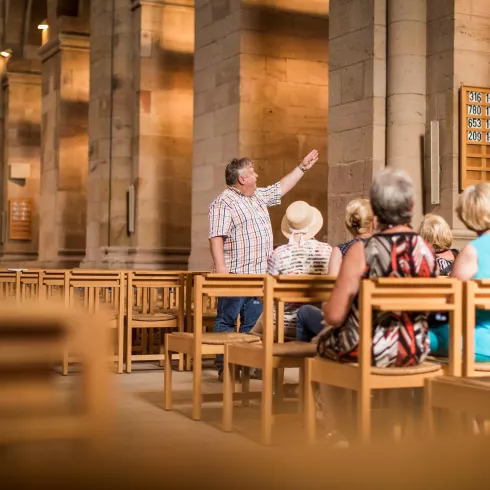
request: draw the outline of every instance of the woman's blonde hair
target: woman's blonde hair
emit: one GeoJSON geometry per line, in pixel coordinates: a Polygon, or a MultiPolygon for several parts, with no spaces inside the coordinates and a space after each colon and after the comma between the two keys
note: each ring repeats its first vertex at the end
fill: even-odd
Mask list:
{"type": "Polygon", "coordinates": [[[441,216],[434,214],[427,214],[422,221],[419,232],[423,239],[427,241],[433,247],[435,252],[444,251],[450,249],[453,241],[453,238],[451,229],[447,222],[441,216]]]}
{"type": "Polygon", "coordinates": [[[355,237],[362,234],[371,232],[373,231],[374,217],[370,202],[368,199],[356,199],[349,202],[346,207],[345,224],[349,232],[355,237]]]}
{"type": "Polygon", "coordinates": [[[465,225],[469,229],[478,233],[486,231],[490,228],[490,183],[483,182],[476,185],[471,186],[465,189],[459,197],[456,211],[459,218],[465,225]]]}

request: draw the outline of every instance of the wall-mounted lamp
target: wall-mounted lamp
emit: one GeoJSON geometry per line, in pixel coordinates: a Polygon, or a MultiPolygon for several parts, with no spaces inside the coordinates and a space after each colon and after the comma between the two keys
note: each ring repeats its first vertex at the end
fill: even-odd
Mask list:
{"type": "Polygon", "coordinates": [[[38,25],[38,29],[41,30],[47,30],[49,26],[45,23],[42,23],[38,25]]]}
{"type": "Polygon", "coordinates": [[[7,58],[11,57],[12,53],[12,51],[11,49],[8,49],[0,51],[0,56],[7,58]]]}

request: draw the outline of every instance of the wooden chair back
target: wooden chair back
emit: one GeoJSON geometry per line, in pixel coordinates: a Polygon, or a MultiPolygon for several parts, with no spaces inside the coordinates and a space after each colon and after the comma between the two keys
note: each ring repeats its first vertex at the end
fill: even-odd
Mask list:
{"type": "Polygon", "coordinates": [[[335,284],[336,278],[327,276],[317,275],[280,275],[274,277],[273,290],[271,300],[277,304],[276,328],[274,340],[281,343],[284,342],[284,309],[285,303],[301,303],[305,304],[320,303],[328,300],[335,284]]]}
{"type": "Polygon", "coordinates": [[[372,320],[374,311],[383,311],[430,312],[445,311],[449,313],[450,332],[449,375],[460,376],[462,368],[462,355],[460,345],[460,341],[462,334],[462,283],[458,280],[449,278],[442,281],[437,278],[378,278],[363,280],[361,285],[359,303],[360,332],[359,351],[360,376],[363,381],[368,381],[371,375],[372,359],[372,320]]]}
{"type": "Polygon", "coordinates": [[[20,302],[35,302],[39,300],[41,296],[41,286],[42,270],[26,270],[21,272],[20,277],[20,302]]]}
{"type": "Polygon", "coordinates": [[[463,337],[463,376],[467,377],[482,376],[490,376],[490,363],[486,362],[483,363],[475,362],[475,347],[476,309],[490,311],[490,279],[484,279],[480,280],[473,280],[465,282],[464,293],[464,310],[463,337]]]}
{"type": "Polygon", "coordinates": [[[70,439],[97,439],[106,428],[109,420],[106,416],[110,397],[108,390],[108,371],[102,355],[105,347],[105,338],[96,321],[68,311],[60,304],[42,302],[35,307],[0,305],[0,372],[0,444],[24,443],[43,440],[70,439]],[[81,360],[87,368],[82,371],[82,383],[76,383],[67,401],[66,394],[55,381],[53,366],[58,361],[67,342],[78,346],[81,360]]]}
{"type": "Polygon", "coordinates": [[[0,273],[0,301],[11,301],[20,302],[20,284],[21,270],[14,271],[10,270],[2,270],[0,273]]]}
{"type": "Polygon", "coordinates": [[[202,275],[195,275],[194,280],[194,345],[199,346],[202,341],[202,314],[208,298],[229,297],[258,297],[263,298],[265,293],[265,281],[269,276],[262,274],[207,274],[206,276],[202,275]]]}

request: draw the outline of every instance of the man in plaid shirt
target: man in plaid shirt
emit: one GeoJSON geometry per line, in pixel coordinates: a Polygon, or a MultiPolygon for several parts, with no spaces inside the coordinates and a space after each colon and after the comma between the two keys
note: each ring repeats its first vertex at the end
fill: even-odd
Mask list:
{"type": "MultiPolygon", "coordinates": [[[[214,262],[213,271],[219,273],[252,274],[264,274],[267,268],[267,260],[273,249],[273,234],[268,207],[280,204],[281,198],[295,186],[302,177],[318,160],[318,150],[312,150],[295,169],[273,185],[263,188],[257,188],[257,174],[254,168],[254,162],[248,158],[234,159],[227,165],[225,174],[227,187],[209,206],[209,235],[211,252],[214,262]]],[[[241,319],[240,331],[247,334],[255,324],[262,311],[262,304],[258,298],[242,297],[224,297],[218,299],[217,316],[214,328],[215,332],[233,331],[239,314],[241,319]]],[[[222,380],[223,356],[218,355],[216,361],[220,381],[222,380]]]]}

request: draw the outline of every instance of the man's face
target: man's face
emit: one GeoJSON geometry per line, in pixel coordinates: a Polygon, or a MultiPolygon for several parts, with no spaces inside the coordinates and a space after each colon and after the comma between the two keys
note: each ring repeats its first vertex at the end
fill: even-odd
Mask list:
{"type": "Polygon", "coordinates": [[[254,165],[250,165],[243,170],[241,177],[242,181],[242,185],[250,189],[251,189],[255,190],[257,186],[257,182],[258,176],[254,169],[254,165]]]}

